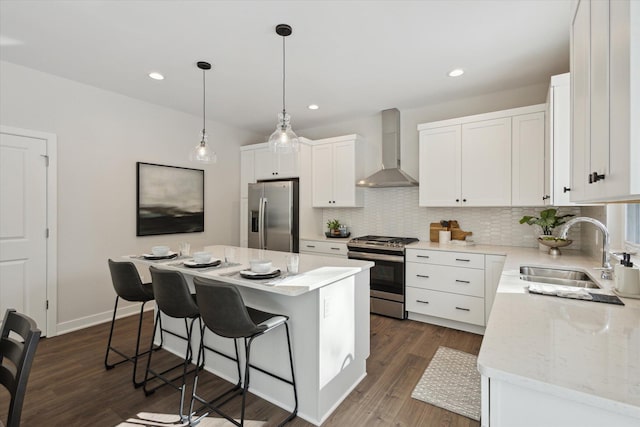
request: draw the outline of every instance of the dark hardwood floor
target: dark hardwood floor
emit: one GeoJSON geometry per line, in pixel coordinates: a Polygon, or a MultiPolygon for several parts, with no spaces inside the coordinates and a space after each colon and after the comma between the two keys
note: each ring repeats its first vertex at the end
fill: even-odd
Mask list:
{"type": "MultiPolygon", "coordinates": [[[[22,426],[79,426],[112,427],[140,412],[177,413],[179,396],[173,389],[165,386],[147,398],[141,389],[134,389],[131,381],[132,365],[127,363],[108,371],[104,369],[103,360],[109,325],[108,323],[40,341],[29,380],[22,418],[22,426]]],[[[401,321],[371,314],[371,352],[367,365],[368,375],[336,410],[323,426],[429,426],[474,427],[479,426],[478,422],[411,398],[411,393],[439,346],[445,346],[475,354],[479,352],[482,336],[407,320],[401,321]]],[[[253,395],[247,401],[247,419],[266,421],[268,425],[275,425],[286,416],[284,411],[253,395]]],[[[136,316],[117,321],[114,340],[124,349],[133,349],[135,345],[136,316]]],[[[205,371],[199,382],[199,391],[211,396],[229,384],[205,371]]],[[[5,389],[0,386],[0,419],[6,422],[9,396],[5,389]]],[[[153,355],[154,362],[169,363],[176,358],[161,349],[153,355]]],[[[152,313],[145,313],[145,342],[148,346],[152,324],[152,313]]],[[[224,406],[231,412],[239,415],[239,398],[224,406]]],[[[299,417],[287,425],[294,427],[312,425],[299,417]]],[[[140,370],[144,371],[144,363],[140,362],[140,370]]]]}

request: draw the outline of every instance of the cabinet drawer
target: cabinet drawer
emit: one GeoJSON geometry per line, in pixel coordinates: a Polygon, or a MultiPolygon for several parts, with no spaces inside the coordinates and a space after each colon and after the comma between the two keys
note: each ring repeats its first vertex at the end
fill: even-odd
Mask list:
{"type": "Polygon", "coordinates": [[[474,268],[484,269],[484,254],[457,252],[430,250],[407,249],[406,254],[406,261],[430,264],[434,264],[474,268]]]}
{"type": "Polygon", "coordinates": [[[312,253],[322,255],[327,255],[340,256],[347,257],[347,248],[346,243],[340,242],[321,241],[305,240],[300,240],[299,251],[305,253],[312,253]]]}
{"type": "Polygon", "coordinates": [[[407,311],[462,322],[484,326],[484,298],[475,297],[410,287],[406,287],[406,305],[407,311]]]}
{"type": "Polygon", "coordinates": [[[484,297],[484,270],[469,268],[465,268],[408,262],[406,264],[406,282],[407,286],[473,296],[478,297],[484,297]]]}

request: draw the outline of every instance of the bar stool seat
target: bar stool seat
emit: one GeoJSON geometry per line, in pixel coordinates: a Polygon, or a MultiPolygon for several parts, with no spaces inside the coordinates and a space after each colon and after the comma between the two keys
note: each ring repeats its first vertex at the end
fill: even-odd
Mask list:
{"type": "MultiPolygon", "coordinates": [[[[199,402],[205,407],[224,417],[232,423],[238,426],[244,426],[246,396],[249,388],[250,376],[250,370],[255,369],[292,386],[294,398],[294,410],[278,425],[282,426],[296,417],[298,406],[298,401],[288,322],[288,316],[265,312],[245,305],[242,297],[236,286],[222,282],[194,277],[194,283],[202,320],[206,327],[219,336],[235,339],[244,339],[245,352],[244,380],[241,394],[242,399],[240,423],[219,408],[230,399],[215,405],[216,399],[210,402],[197,394],[198,369],[196,373],[192,393],[191,408],[190,413],[194,413],[194,402],[199,402]],[[291,375],[291,381],[251,364],[251,345],[254,339],[263,335],[282,325],[285,325],[291,375]]],[[[238,370],[241,364],[238,360],[238,370]]],[[[198,420],[207,415],[203,414],[198,420]]]]}
{"type": "Polygon", "coordinates": [[[151,283],[142,283],[138,271],[133,263],[127,261],[119,262],[109,259],[108,263],[114,289],[116,292],[116,296],[111,325],[104,362],[105,369],[109,370],[120,364],[127,362],[133,363],[133,367],[132,382],[136,388],[142,386],[145,381],[137,381],[136,377],[138,361],[139,358],[147,354],[152,350],[156,350],[162,347],[162,332],[161,334],[161,345],[144,352],[140,352],[140,341],[144,308],[146,303],[154,300],[154,295],[151,283]],[[135,352],[132,356],[113,346],[112,341],[118,305],[120,298],[130,302],[137,302],[142,303],[139,314],[137,335],[135,352]],[[109,363],[109,358],[111,351],[123,358],[114,363],[109,363]]]}

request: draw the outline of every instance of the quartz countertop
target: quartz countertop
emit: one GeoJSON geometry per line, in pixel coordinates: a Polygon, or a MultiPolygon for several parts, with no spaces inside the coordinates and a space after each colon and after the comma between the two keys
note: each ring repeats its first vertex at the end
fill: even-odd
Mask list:
{"type": "MultiPolygon", "coordinates": [[[[506,255],[506,261],[486,330],[478,359],[478,368],[483,375],[640,419],[640,299],[621,298],[624,306],[530,294],[524,288],[529,282],[520,279],[519,266],[524,265],[570,268],[587,272],[603,289],[589,291],[612,294],[613,281],[600,279],[600,272],[593,269],[600,266],[600,261],[584,256],[580,252],[562,249],[562,256],[549,256],[546,251],[530,248],[495,247],[479,245],[463,248],[454,247],[448,250],[473,251],[506,255]]],[[[423,246],[443,250],[441,245],[431,243],[423,246]]]]}
{"type": "MultiPolygon", "coordinates": [[[[268,292],[292,296],[300,295],[314,290],[373,267],[374,263],[369,261],[352,260],[335,257],[306,254],[299,254],[299,267],[298,274],[292,275],[286,275],[286,260],[290,253],[284,252],[235,247],[235,264],[230,266],[221,265],[220,267],[200,270],[183,266],[181,260],[173,259],[161,261],[151,261],[129,256],[125,258],[146,265],[155,265],[159,267],[178,270],[185,274],[218,280],[268,292]],[[249,270],[249,262],[253,259],[267,259],[272,261],[273,267],[285,272],[282,276],[272,279],[258,280],[245,279],[239,275],[240,270],[249,270]]],[[[224,249],[229,246],[216,245],[204,247],[204,251],[211,252],[214,258],[224,260],[224,249]]]]}
{"type": "Polygon", "coordinates": [[[300,239],[301,240],[323,241],[334,242],[348,243],[353,237],[354,236],[344,237],[332,237],[330,238],[323,234],[318,234],[316,235],[311,235],[301,236],[300,239]]]}

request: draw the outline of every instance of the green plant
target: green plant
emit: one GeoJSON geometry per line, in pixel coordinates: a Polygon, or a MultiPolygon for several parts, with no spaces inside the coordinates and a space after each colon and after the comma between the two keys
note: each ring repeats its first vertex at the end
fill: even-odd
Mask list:
{"type": "Polygon", "coordinates": [[[552,235],[553,229],[558,226],[566,222],[568,217],[575,216],[572,214],[567,214],[559,216],[556,215],[558,209],[550,208],[540,212],[540,217],[524,216],[519,221],[520,224],[536,225],[540,226],[544,235],[552,235]]]}
{"type": "Polygon", "coordinates": [[[327,227],[331,230],[339,230],[339,229],[341,225],[339,221],[340,220],[334,219],[332,220],[327,221],[327,227]]]}

